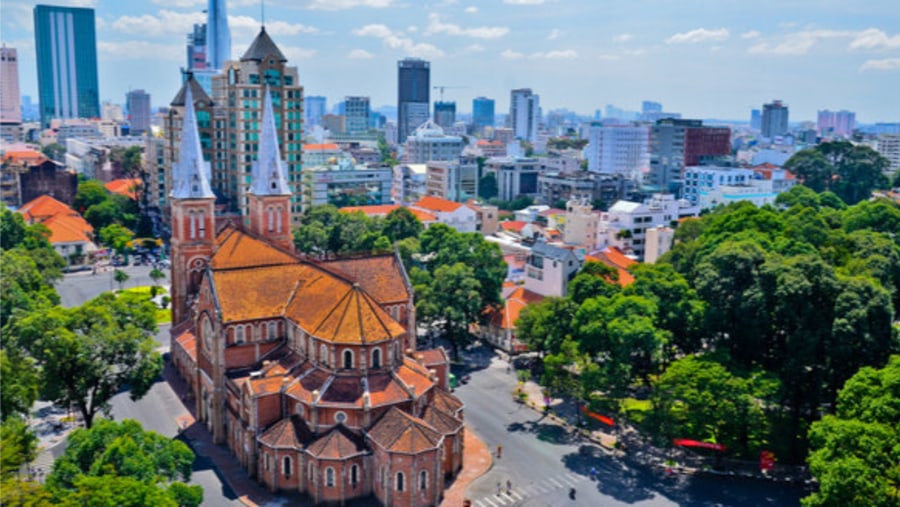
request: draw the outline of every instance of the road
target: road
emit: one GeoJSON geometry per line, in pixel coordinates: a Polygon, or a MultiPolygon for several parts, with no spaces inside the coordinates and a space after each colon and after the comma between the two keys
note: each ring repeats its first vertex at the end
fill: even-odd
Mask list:
{"type": "MultiPolygon", "coordinates": [[[[111,401],[112,415],[115,420],[134,419],[140,422],[145,429],[155,431],[165,436],[175,438],[179,434],[175,418],[188,413],[183,404],[167,382],[160,379],[142,399],[133,402],[127,392],[118,393],[111,401]]],[[[112,279],[112,271],[92,275],[90,271],[69,274],[56,286],[63,306],[77,306],[103,292],[119,288],[112,279]]],[[[200,485],[204,490],[203,506],[239,506],[243,505],[218,476],[209,459],[198,454],[194,464],[193,474],[190,483],[200,485]]],[[[153,284],[148,274],[152,268],[147,266],[121,268],[131,277],[125,284],[126,288],[153,284]]],[[[162,352],[168,352],[170,325],[160,325],[155,338],[162,352]]],[[[168,280],[161,280],[160,285],[168,285],[168,280]]]]}
{"type": "Polygon", "coordinates": [[[502,444],[502,458],[495,459],[493,468],[469,488],[468,495],[475,507],[550,506],[724,506],[735,507],[766,506],[798,506],[803,493],[800,489],[782,484],[704,475],[667,477],[657,471],[631,466],[608,455],[597,446],[573,437],[562,428],[546,420],[533,410],[513,401],[512,393],[516,385],[516,377],[506,370],[507,363],[495,357],[486,349],[478,349],[467,358],[475,367],[469,383],[457,389],[456,395],[465,402],[465,420],[492,450],[502,444]],[[589,480],[589,471],[592,466],[598,469],[598,481],[589,480]],[[569,488],[576,488],[576,497],[574,501],[569,498],[569,488]],[[512,482],[511,494],[506,493],[506,481],[512,482]],[[499,481],[502,492],[497,495],[499,481]]]}

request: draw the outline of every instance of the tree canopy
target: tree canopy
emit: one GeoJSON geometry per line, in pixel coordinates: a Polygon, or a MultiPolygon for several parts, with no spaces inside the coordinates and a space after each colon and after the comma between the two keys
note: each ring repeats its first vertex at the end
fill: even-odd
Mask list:
{"type": "Polygon", "coordinates": [[[797,174],[806,186],[817,192],[831,191],[848,204],[854,204],[869,198],[872,190],[888,188],[889,184],[885,171],[891,165],[888,160],[870,147],[863,145],[856,145],[846,141],[823,142],[813,148],[802,150],[793,155],[785,164],[785,168],[797,174]]]}

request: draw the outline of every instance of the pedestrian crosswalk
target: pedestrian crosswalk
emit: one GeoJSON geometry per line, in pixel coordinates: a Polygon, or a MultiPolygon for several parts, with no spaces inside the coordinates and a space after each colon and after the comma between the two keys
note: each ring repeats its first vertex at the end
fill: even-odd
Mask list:
{"type": "Polygon", "coordinates": [[[568,473],[545,479],[539,482],[522,485],[514,485],[509,491],[504,487],[496,494],[484,496],[474,499],[472,503],[473,507],[511,507],[528,498],[538,496],[549,493],[556,490],[573,487],[579,483],[587,479],[586,477],[568,473]]]}

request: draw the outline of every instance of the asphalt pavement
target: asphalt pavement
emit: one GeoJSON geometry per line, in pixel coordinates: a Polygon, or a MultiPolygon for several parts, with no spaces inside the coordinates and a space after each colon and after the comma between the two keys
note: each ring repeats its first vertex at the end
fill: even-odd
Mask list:
{"type": "Polygon", "coordinates": [[[465,358],[471,369],[471,381],[457,389],[455,394],[465,402],[465,420],[495,453],[494,467],[472,485],[467,494],[475,507],[546,506],[726,506],[732,507],[769,506],[797,506],[804,493],[801,488],[789,485],[737,478],[702,475],[666,475],[663,471],[630,465],[611,455],[597,445],[569,433],[534,410],[514,401],[512,393],[518,383],[514,372],[507,372],[507,363],[496,357],[488,348],[477,348],[467,353],[465,358]],[[502,446],[502,456],[496,459],[497,445],[502,446]],[[590,477],[591,466],[597,469],[596,479],[590,477]],[[569,495],[573,487],[576,493],[573,501],[569,495]]]}

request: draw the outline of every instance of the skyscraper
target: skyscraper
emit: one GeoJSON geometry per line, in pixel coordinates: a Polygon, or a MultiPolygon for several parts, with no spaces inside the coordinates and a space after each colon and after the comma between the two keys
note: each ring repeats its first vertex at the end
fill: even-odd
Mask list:
{"type": "Polygon", "coordinates": [[[430,99],[430,63],[421,59],[407,58],[398,62],[398,143],[404,143],[409,135],[429,119],[430,99]]]}
{"type": "Polygon", "coordinates": [[[326,97],[322,96],[307,96],[304,101],[305,121],[307,127],[312,127],[321,124],[321,120],[326,111],[327,103],[326,97]]]}
{"type": "Polygon", "coordinates": [[[476,130],[482,130],[486,127],[493,127],[495,120],[495,100],[484,97],[478,97],[473,100],[473,125],[476,130]]]}
{"type": "Polygon", "coordinates": [[[661,103],[656,102],[652,101],[642,101],[642,114],[655,113],[661,113],[663,110],[661,103]]]}
{"type": "Polygon", "coordinates": [[[215,69],[222,69],[225,62],[231,59],[231,39],[226,10],[226,4],[225,0],[209,0],[207,12],[206,39],[206,50],[208,67],[215,69]]]}
{"type": "Polygon", "coordinates": [[[434,121],[443,128],[452,127],[456,120],[456,102],[451,102],[437,101],[434,105],[434,121]]]}
{"type": "Polygon", "coordinates": [[[357,96],[347,96],[344,102],[345,131],[350,134],[364,133],[369,129],[370,101],[369,97],[357,96]]]}
{"type": "Polygon", "coordinates": [[[611,125],[605,126],[600,123],[592,123],[589,132],[589,143],[584,150],[590,172],[605,174],[620,174],[630,179],[639,180],[642,174],[649,170],[649,151],[650,129],[647,125],[611,125]]]}
{"type": "Polygon", "coordinates": [[[789,132],[788,123],[788,106],[784,104],[779,100],[774,100],[772,103],[764,104],[762,113],[761,136],[767,138],[772,138],[776,136],[781,136],[789,132]]]}
{"type": "Polygon", "coordinates": [[[92,118],[100,116],[95,25],[95,14],[93,9],[37,5],[34,9],[35,46],[37,58],[41,124],[46,127],[52,118],[92,118]]]}
{"type": "Polygon", "coordinates": [[[7,124],[17,124],[22,122],[20,90],[19,86],[17,52],[15,48],[7,48],[4,44],[0,50],[0,123],[7,124]]]}
{"type": "Polygon", "coordinates": [[[151,117],[151,102],[150,95],[142,89],[129,91],[126,95],[126,106],[130,123],[130,131],[131,135],[142,135],[150,129],[151,117]]]}
{"type": "Polygon", "coordinates": [[[758,109],[751,109],[751,118],[750,123],[751,129],[760,130],[762,122],[761,111],[758,109]]]}
{"type": "Polygon", "coordinates": [[[659,121],[651,128],[650,147],[650,171],[645,175],[644,183],[656,191],[667,193],[677,193],[681,187],[683,171],[685,167],[698,165],[713,158],[729,155],[731,146],[730,140],[731,130],[727,127],[704,126],[702,120],[686,119],[664,119],[659,121]]]}
{"type": "Polygon", "coordinates": [[[513,129],[515,137],[527,141],[534,142],[540,121],[540,108],[539,97],[537,94],[533,94],[531,89],[526,88],[524,89],[515,89],[511,91],[510,112],[510,124],[513,129]]]}
{"type": "Polygon", "coordinates": [[[187,60],[186,70],[195,70],[207,68],[207,24],[194,24],[192,32],[187,35],[187,44],[186,48],[187,60]]]}
{"type": "Polygon", "coordinates": [[[837,111],[824,110],[818,111],[817,120],[817,127],[820,135],[830,135],[842,137],[846,137],[851,135],[855,127],[855,113],[850,111],[845,110],[837,111]]]}

